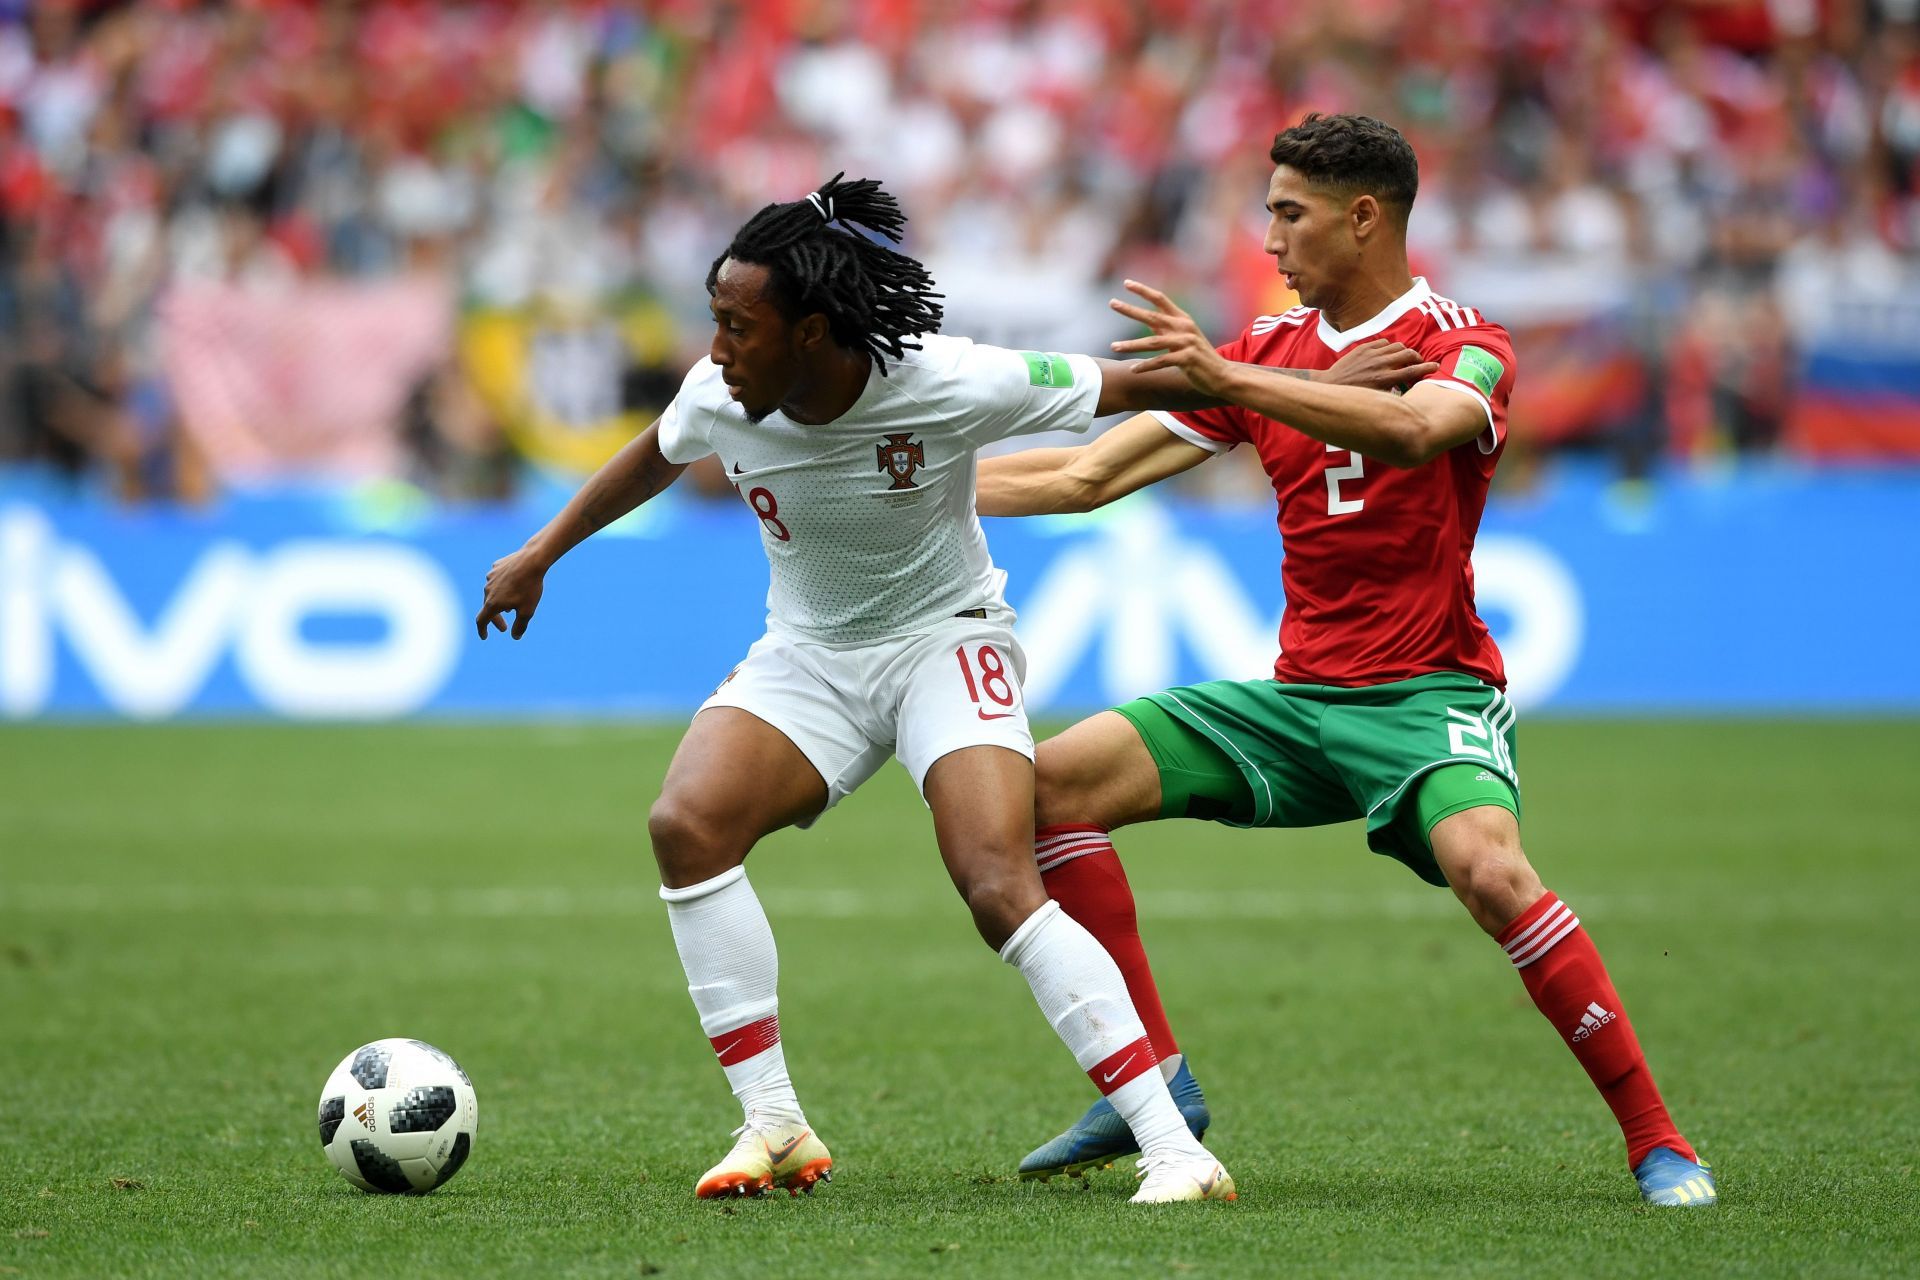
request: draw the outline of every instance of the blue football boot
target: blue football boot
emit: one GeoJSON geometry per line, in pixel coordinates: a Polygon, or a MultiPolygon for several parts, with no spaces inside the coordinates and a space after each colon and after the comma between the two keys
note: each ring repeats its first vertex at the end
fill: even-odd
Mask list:
{"type": "MultiPolygon", "coordinates": [[[[1045,1180],[1059,1174],[1079,1177],[1092,1168],[1107,1166],[1118,1159],[1139,1153],[1139,1145],[1125,1122],[1103,1096],[1074,1125],[1025,1157],[1018,1168],[1022,1180],[1045,1180]]],[[[1201,1090],[1184,1060],[1167,1086],[1196,1140],[1204,1137],[1212,1119],[1201,1090]]]]}
{"type": "Polygon", "coordinates": [[[1697,1207],[1711,1205],[1717,1202],[1717,1186],[1709,1165],[1688,1159],[1668,1147],[1655,1147],[1633,1171],[1644,1200],[1653,1205],[1671,1207],[1697,1207]]]}

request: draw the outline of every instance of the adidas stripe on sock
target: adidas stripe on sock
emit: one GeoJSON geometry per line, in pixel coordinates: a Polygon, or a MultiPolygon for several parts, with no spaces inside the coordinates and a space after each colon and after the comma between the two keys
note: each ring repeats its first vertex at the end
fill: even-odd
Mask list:
{"type": "Polygon", "coordinates": [[[1078,858],[1113,849],[1107,829],[1091,824],[1057,824],[1038,828],[1035,834],[1035,858],[1038,869],[1044,874],[1078,858]]]}

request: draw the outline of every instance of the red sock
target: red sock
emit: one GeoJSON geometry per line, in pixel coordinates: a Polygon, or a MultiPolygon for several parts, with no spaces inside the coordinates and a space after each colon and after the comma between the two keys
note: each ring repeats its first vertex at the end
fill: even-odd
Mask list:
{"type": "Polygon", "coordinates": [[[1696,1154],[1678,1132],[1662,1100],[1635,1035],[1598,952],[1576,916],[1549,891],[1506,928],[1497,940],[1513,961],[1537,1007],[1566,1040],[1619,1122],[1626,1142],[1629,1167],[1636,1167],[1655,1146],[1665,1146],[1692,1160],[1696,1154]]]}
{"type": "Polygon", "coordinates": [[[1124,977],[1127,989],[1158,1059],[1165,1061],[1179,1052],[1160,999],[1139,933],[1132,890],[1105,828],[1089,824],[1062,824],[1042,827],[1036,831],[1036,858],[1046,889],[1068,915],[1088,930],[1112,957],[1124,977]]]}

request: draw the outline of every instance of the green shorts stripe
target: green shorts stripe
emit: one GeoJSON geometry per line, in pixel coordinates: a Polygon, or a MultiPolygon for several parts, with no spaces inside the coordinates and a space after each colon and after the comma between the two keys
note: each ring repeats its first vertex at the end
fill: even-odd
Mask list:
{"type": "Polygon", "coordinates": [[[1270,780],[1232,739],[1218,728],[1207,722],[1203,715],[1181,700],[1177,690],[1169,690],[1161,696],[1170,700],[1185,713],[1184,722],[1196,725],[1210,739],[1224,748],[1237,766],[1244,772],[1248,783],[1248,790],[1253,802],[1253,812],[1248,825],[1263,825],[1269,821],[1275,811],[1275,801],[1270,780]]]}
{"type": "Polygon", "coordinates": [[[1254,826],[1255,804],[1247,776],[1214,739],[1162,709],[1157,703],[1142,698],[1113,709],[1133,724],[1154,760],[1161,784],[1160,818],[1194,818],[1243,827],[1254,826]]]}

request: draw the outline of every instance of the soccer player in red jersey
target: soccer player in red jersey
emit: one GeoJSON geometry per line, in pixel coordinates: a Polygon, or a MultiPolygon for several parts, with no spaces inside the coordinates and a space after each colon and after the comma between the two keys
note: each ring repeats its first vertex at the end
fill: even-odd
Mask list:
{"type": "MultiPolygon", "coordinates": [[[[1500,653],[1475,609],[1471,553],[1491,478],[1503,450],[1516,358],[1507,331],[1410,274],[1404,236],[1418,181],[1415,153],[1396,129],[1365,116],[1310,116],[1274,140],[1265,248],[1303,305],[1258,320],[1220,349],[1160,291],[1128,281],[1145,305],[1113,303],[1152,334],[1114,344],[1116,352],[1155,352],[1140,369],[1176,368],[1222,408],[1135,416],[1085,447],[1030,451],[981,463],[978,510],[991,516],[1091,510],[1245,442],[1256,450],[1277,494],[1285,608],[1274,678],[1170,688],[1087,719],[1038,747],[1036,855],[1049,893],[1113,953],[1190,1124],[1205,1128],[1206,1107],[1168,1025],[1138,933],[1133,899],[1109,837],[1116,827],[1163,818],[1192,817],[1248,827],[1298,827],[1365,818],[1369,845],[1455,893],[1475,921],[1502,946],[1536,1005],[1563,1038],[1616,1116],[1642,1196],[1657,1205],[1710,1205],[1718,1196],[1712,1175],[1673,1124],[1599,953],[1571,909],[1543,886],[1522,849],[1515,729],[1500,653]],[[1271,369],[1322,370],[1358,346],[1383,339],[1405,344],[1424,358],[1400,394],[1274,376],[1271,369]]],[[[1021,1163],[1023,1177],[1079,1172],[1132,1151],[1124,1126],[1099,1107],[1021,1163]]]]}

